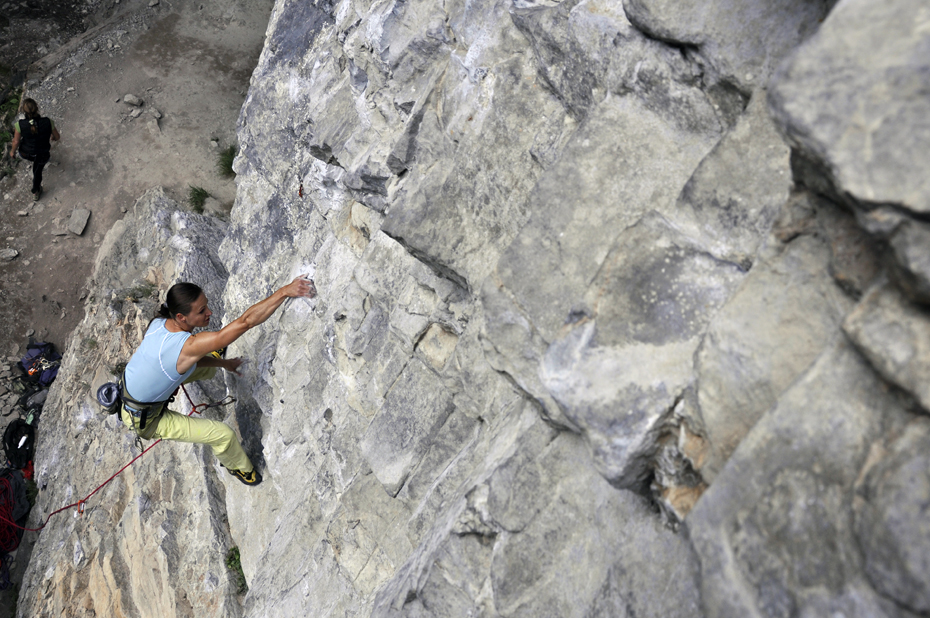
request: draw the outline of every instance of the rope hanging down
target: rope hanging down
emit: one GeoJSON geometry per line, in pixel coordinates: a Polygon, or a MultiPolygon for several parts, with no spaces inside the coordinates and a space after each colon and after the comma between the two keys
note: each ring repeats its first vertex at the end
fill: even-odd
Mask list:
{"type": "MultiPolygon", "coordinates": [[[[95,494],[146,453],[163,440],[159,439],[141,452],[141,453],[124,466],[84,498],[50,513],[43,524],[38,528],[26,528],[18,525],[14,522],[7,519],[7,514],[0,512],[0,523],[4,523],[26,531],[39,532],[47,525],[52,516],[56,514],[74,507],[78,507],[78,513],[83,515],[86,502],[95,494]]],[[[182,383],[181,387],[191,406],[191,412],[187,415],[190,416],[195,413],[201,414],[203,410],[215,407],[225,406],[236,401],[231,395],[218,402],[206,403],[195,405],[193,401],[182,383]]]]}

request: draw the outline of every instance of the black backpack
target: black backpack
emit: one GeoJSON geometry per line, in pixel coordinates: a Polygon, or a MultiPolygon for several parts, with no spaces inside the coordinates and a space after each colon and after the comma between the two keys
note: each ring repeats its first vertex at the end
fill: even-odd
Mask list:
{"type": "Polygon", "coordinates": [[[3,440],[4,452],[11,468],[23,470],[33,458],[35,450],[35,428],[20,417],[10,422],[4,433],[3,440]]]}
{"type": "Polygon", "coordinates": [[[21,368],[25,373],[23,380],[27,382],[37,383],[40,387],[47,387],[53,382],[57,375],[60,366],[61,356],[55,349],[53,343],[37,342],[28,344],[26,354],[19,362],[21,368]]]}

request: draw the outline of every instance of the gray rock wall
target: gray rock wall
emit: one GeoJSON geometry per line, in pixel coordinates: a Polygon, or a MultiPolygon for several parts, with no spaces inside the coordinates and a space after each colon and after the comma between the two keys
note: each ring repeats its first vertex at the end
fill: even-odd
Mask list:
{"type": "MultiPolygon", "coordinates": [[[[206,457],[201,446],[161,443],[87,501],[84,516],[73,509],[54,515],[35,541],[17,605],[17,616],[162,616],[241,615],[235,585],[224,564],[226,550],[233,545],[226,522],[225,491],[215,471],[212,454],[206,457]]],[[[35,470],[40,493],[30,516],[31,528],[41,525],[52,511],[83,499],[141,452],[115,416],[102,415],[94,397],[99,384],[115,380],[134,349],[156,307],[158,289],[179,278],[202,281],[218,300],[226,274],[216,257],[215,248],[225,233],[225,223],[183,211],[159,188],[142,195],[124,220],[118,222],[104,238],[91,280],[85,318],[73,334],[39,422],[35,470]]],[[[191,389],[192,396],[203,399],[199,389],[191,389]]]]}
{"type": "MultiPolygon", "coordinates": [[[[95,293],[50,406],[62,426],[105,426],[86,401],[94,362],[129,354],[147,302],[116,303],[112,290],[188,277],[204,282],[217,314],[231,319],[299,273],[314,277],[320,296],[292,301],[232,346],[251,363],[199,396],[236,395],[238,403],[224,414],[266,476],[257,489],[231,483],[202,448],[170,444],[111,489],[107,527],[102,510],[40,536],[24,587],[21,615],[55,615],[70,602],[107,608],[112,615],[383,616],[919,616],[928,612],[930,530],[921,514],[927,491],[928,273],[926,164],[930,14],[919,0],[769,3],[638,0],[322,3],[279,0],[240,120],[237,200],[228,226],[178,212],[149,194],[102,248],[95,293]],[[228,545],[239,545],[250,591],[238,601],[219,562],[228,545]],[[100,336],[104,353],[80,348],[88,332],[100,336]],[[84,576],[102,584],[78,594],[84,576]]],[[[51,464],[80,453],[129,453],[128,437],[96,431],[46,434],[39,455],[44,513],[92,478],[85,456],[67,473],[51,464]]]]}

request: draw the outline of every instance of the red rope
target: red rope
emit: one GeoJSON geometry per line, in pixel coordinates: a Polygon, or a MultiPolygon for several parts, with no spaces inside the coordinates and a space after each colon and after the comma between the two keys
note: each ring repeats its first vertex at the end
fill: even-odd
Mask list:
{"type": "Polygon", "coordinates": [[[160,439],[144,450],[137,456],[89,494],[83,499],[59,509],[49,514],[45,522],[40,527],[35,529],[22,527],[0,515],[0,521],[27,531],[39,532],[45,527],[52,516],[58,513],[77,506],[79,507],[79,512],[83,513],[84,508],[83,506],[86,501],[115,478],[118,475],[146,453],[163,440],[160,439]]]}
{"type": "MultiPolygon", "coordinates": [[[[142,451],[142,452],[84,498],[50,513],[44,523],[38,528],[27,528],[20,526],[12,521],[12,507],[7,514],[6,509],[0,508],[0,521],[9,525],[26,531],[39,532],[46,526],[53,515],[77,506],[80,514],[84,513],[84,506],[88,499],[99,491],[127,468],[162,441],[161,438],[142,451]]],[[[186,416],[190,416],[197,411],[199,415],[198,408],[205,409],[221,405],[226,405],[235,401],[230,397],[226,397],[232,401],[223,401],[211,404],[207,403],[198,405],[195,405],[183,385],[180,386],[192,407],[191,412],[186,416]]],[[[2,537],[0,537],[0,545],[2,545],[2,537]]],[[[7,480],[2,480],[8,483],[7,480]]]]}

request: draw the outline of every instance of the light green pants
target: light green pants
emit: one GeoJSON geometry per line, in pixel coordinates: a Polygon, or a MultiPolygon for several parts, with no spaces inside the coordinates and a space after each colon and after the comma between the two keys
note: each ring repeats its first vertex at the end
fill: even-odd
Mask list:
{"type": "MultiPolygon", "coordinates": [[[[220,463],[229,470],[240,470],[247,473],[253,470],[253,466],[242,448],[234,431],[224,423],[202,418],[190,417],[165,408],[158,418],[147,422],[145,430],[140,432],[138,428],[139,420],[124,408],[120,415],[125,426],[146,439],[160,439],[210,445],[220,463]]],[[[217,368],[201,368],[194,371],[184,383],[211,378],[216,374],[217,368]]]]}

